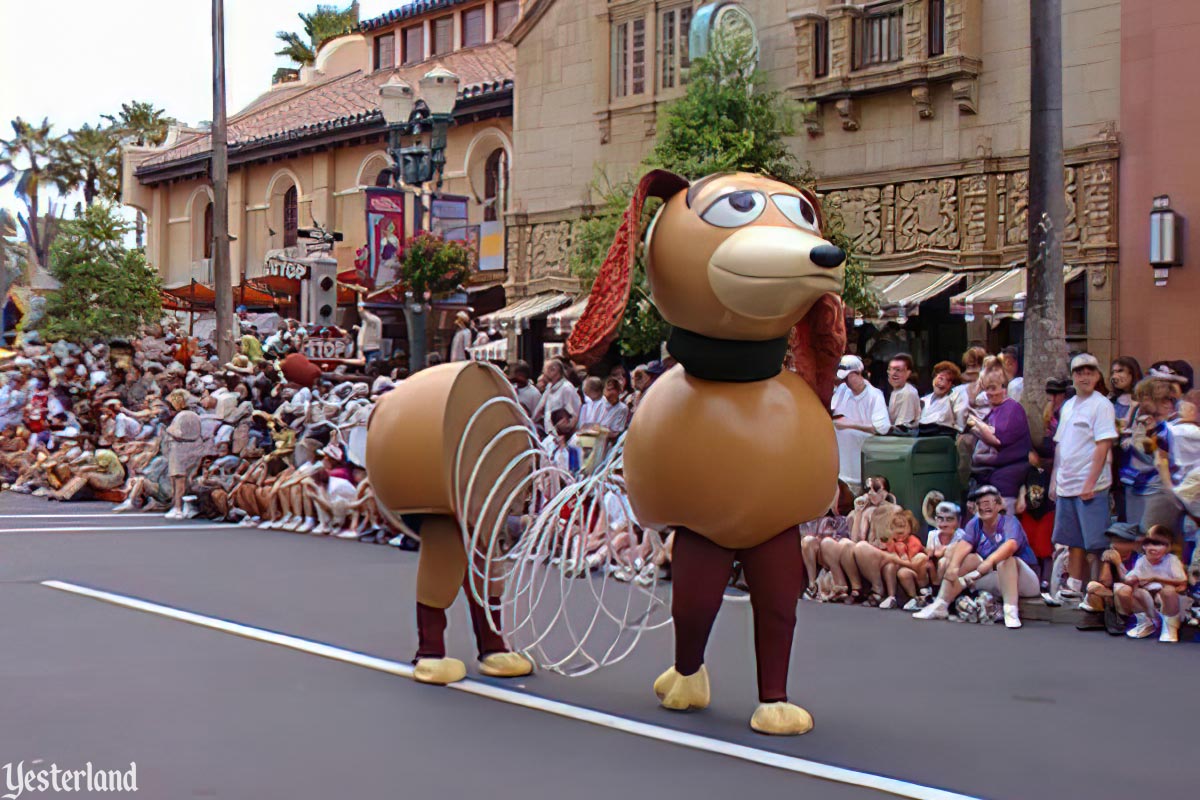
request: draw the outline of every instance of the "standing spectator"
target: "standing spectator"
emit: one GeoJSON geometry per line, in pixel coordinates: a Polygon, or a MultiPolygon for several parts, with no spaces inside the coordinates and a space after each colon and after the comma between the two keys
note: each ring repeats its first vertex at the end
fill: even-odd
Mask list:
{"type": "Polygon", "coordinates": [[[957,406],[953,389],[960,384],[961,372],[958,366],[948,360],[935,364],[933,371],[933,391],[922,399],[922,412],[919,421],[920,426],[935,426],[944,430],[948,435],[954,435],[962,431],[964,420],[964,409],[957,406]]]}
{"type": "Polygon", "coordinates": [[[365,292],[358,294],[357,305],[360,321],[357,342],[359,356],[364,359],[364,364],[368,365],[379,359],[382,346],[382,335],[383,331],[381,318],[367,309],[365,305],[365,292]]]}
{"type": "Polygon", "coordinates": [[[910,382],[913,372],[913,361],[911,356],[905,353],[901,353],[892,357],[888,365],[888,381],[892,391],[888,403],[889,416],[893,428],[911,428],[916,426],[921,416],[921,400],[916,389],[910,382]]]}
{"type": "Polygon", "coordinates": [[[1010,344],[1001,350],[1000,357],[1005,372],[1010,378],[1007,388],[1008,396],[1019,404],[1021,401],[1023,389],[1023,379],[1019,363],[1019,348],[1010,344]]]}
{"type": "Polygon", "coordinates": [[[864,365],[856,355],[842,356],[837,372],[839,383],[832,397],[831,407],[836,433],[840,459],[839,477],[848,484],[852,491],[857,493],[862,482],[861,469],[861,453],[864,442],[871,436],[887,433],[891,424],[886,402],[881,391],[868,383],[863,375],[864,365]]]}
{"type": "Polygon", "coordinates": [[[1155,450],[1166,452],[1172,476],[1178,477],[1179,468],[1175,456],[1173,424],[1176,420],[1176,405],[1174,399],[1174,385],[1171,381],[1148,377],[1138,384],[1135,390],[1138,412],[1130,439],[1123,445],[1130,458],[1120,475],[1120,481],[1124,484],[1127,521],[1139,524],[1144,532],[1154,525],[1164,525],[1177,535],[1181,533],[1180,513],[1169,493],[1164,492],[1155,463],[1155,450]]]}
{"type": "Polygon", "coordinates": [[[578,426],[580,430],[597,426],[606,404],[604,398],[604,381],[597,376],[589,376],[584,380],[582,388],[584,397],[578,420],[578,426]]]}
{"type": "Polygon", "coordinates": [[[474,332],[472,328],[470,315],[465,309],[456,313],[455,321],[456,331],[451,342],[449,356],[449,362],[456,362],[465,361],[470,359],[468,348],[472,346],[474,338],[474,332]]]}
{"type": "Polygon", "coordinates": [[[530,365],[525,360],[518,360],[509,366],[509,378],[513,385],[519,401],[532,418],[541,398],[541,392],[531,383],[532,373],[530,365]]]}
{"type": "Polygon", "coordinates": [[[987,357],[987,352],[982,346],[971,346],[962,356],[961,383],[954,390],[958,406],[964,409],[969,406],[982,406],[987,405],[980,396],[981,390],[978,381],[984,361],[987,357]]]}
{"type": "Polygon", "coordinates": [[[1113,404],[1116,417],[1116,426],[1119,436],[1113,459],[1113,472],[1114,478],[1112,491],[1116,516],[1118,520],[1126,520],[1125,486],[1120,480],[1120,473],[1129,466],[1130,456],[1127,445],[1132,432],[1138,406],[1133,394],[1135,388],[1144,376],[1139,362],[1132,357],[1122,356],[1113,361],[1110,368],[1110,378],[1111,390],[1109,397],[1113,404]]]}
{"type": "Polygon", "coordinates": [[[618,379],[610,377],[605,381],[602,411],[599,420],[599,426],[617,437],[628,428],[629,409],[621,400],[621,385],[618,379]]]}
{"type": "Polygon", "coordinates": [[[542,373],[546,383],[546,388],[533,414],[533,420],[541,426],[548,435],[556,429],[550,417],[557,409],[565,409],[569,414],[571,431],[575,430],[582,402],[579,394],[573,385],[566,379],[562,362],[554,359],[546,360],[542,373]]]}
{"type": "Polygon", "coordinates": [[[1113,444],[1118,437],[1113,404],[1096,389],[1102,384],[1099,363],[1094,356],[1082,352],[1071,361],[1072,379],[1077,395],[1064,404],[1055,438],[1056,446],[1050,496],[1056,503],[1053,542],[1070,547],[1067,585],[1059,589],[1057,602],[1079,601],[1090,572],[1089,563],[1108,547],[1104,531],[1109,527],[1109,489],[1111,485],[1110,455],[1113,444]]]}
{"type": "Polygon", "coordinates": [[[1039,584],[1034,570],[1035,560],[1023,529],[1014,517],[1001,513],[1003,502],[999,491],[994,486],[982,486],[972,494],[978,514],[968,522],[961,536],[956,537],[937,597],[929,606],[913,614],[916,619],[944,619],[948,617],[950,605],[964,589],[972,587],[1002,596],[1004,622],[1007,628],[1020,628],[1019,598],[1039,596],[1039,584]]]}
{"type": "Polygon", "coordinates": [[[978,485],[988,484],[996,486],[1000,491],[1009,515],[1015,515],[1018,494],[1026,476],[1032,443],[1028,422],[1023,408],[1007,395],[1005,372],[998,359],[990,358],[983,369],[980,380],[983,391],[992,407],[985,421],[970,409],[966,421],[968,427],[978,438],[972,458],[971,477],[978,485]]]}

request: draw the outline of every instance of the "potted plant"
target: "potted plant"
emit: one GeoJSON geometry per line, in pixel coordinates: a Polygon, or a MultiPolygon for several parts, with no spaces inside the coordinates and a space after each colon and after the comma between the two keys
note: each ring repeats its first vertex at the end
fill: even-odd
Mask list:
{"type": "Polygon", "coordinates": [[[455,291],[468,277],[471,259],[470,252],[460,243],[446,240],[434,233],[420,232],[407,243],[401,258],[401,277],[405,290],[405,314],[409,335],[409,373],[424,369],[425,363],[427,311],[431,300],[455,291]]]}

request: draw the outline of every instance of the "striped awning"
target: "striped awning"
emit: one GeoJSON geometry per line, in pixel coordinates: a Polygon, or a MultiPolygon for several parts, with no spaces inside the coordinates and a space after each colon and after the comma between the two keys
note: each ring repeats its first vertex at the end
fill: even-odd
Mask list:
{"type": "Polygon", "coordinates": [[[504,329],[515,326],[519,326],[528,321],[548,314],[571,303],[570,296],[562,293],[552,292],[538,294],[518,300],[491,314],[479,318],[480,325],[490,328],[504,329]]]}
{"type": "Polygon", "coordinates": [[[589,296],[585,296],[565,308],[549,315],[547,322],[548,326],[560,334],[569,334],[573,328],[574,324],[581,318],[587,306],[589,296]]]}
{"type": "Polygon", "coordinates": [[[495,341],[491,341],[486,344],[475,346],[468,348],[468,352],[473,360],[482,361],[507,361],[507,349],[508,343],[507,338],[502,338],[495,341]]]}
{"type": "MultiPolygon", "coordinates": [[[[1027,272],[1023,265],[1003,271],[992,273],[963,292],[951,298],[951,312],[970,316],[987,315],[997,319],[1006,317],[1023,318],[1027,293],[1027,272]]],[[[1065,265],[1063,269],[1063,279],[1064,285],[1082,276],[1086,271],[1086,267],[1065,265]]]]}
{"type": "Polygon", "coordinates": [[[921,304],[954,287],[965,277],[962,273],[939,270],[920,270],[911,272],[896,274],[877,275],[872,278],[873,288],[881,300],[877,317],[887,319],[908,317],[919,313],[921,304]]]}

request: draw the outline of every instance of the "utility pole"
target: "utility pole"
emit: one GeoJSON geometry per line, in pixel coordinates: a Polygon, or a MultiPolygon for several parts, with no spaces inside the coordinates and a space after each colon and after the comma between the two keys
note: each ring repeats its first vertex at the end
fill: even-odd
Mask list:
{"type": "Polygon", "coordinates": [[[216,323],[215,330],[218,358],[224,363],[230,362],[234,354],[233,333],[233,307],[229,228],[228,171],[225,77],[223,0],[213,0],[212,11],[213,73],[213,107],[211,175],[214,196],[213,219],[213,273],[216,323]]]}
{"type": "Polygon", "coordinates": [[[1027,278],[1024,336],[1024,384],[1022,401],[1035,443],[1040,443],[1044,436],[1045,383],[1049,378],[1067,376],[1067,353],[1063,315],[1064,300],[1062,235],[1065,225],[1065,169],[1063,153],[1062,82],[1062,23],[1061,0],[1030,0],[1031,62],[1031,82],[1027,278]]]}

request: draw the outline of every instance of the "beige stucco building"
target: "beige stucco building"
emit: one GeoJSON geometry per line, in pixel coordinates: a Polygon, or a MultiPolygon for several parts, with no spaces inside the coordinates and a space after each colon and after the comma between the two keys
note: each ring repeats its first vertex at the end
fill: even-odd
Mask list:
{"type": "MultiPolygon", "coordinates": [[[[519,0],[431,0],[363,22],[357,31],[323,43],[314,66],[301,69],[294,79],[276,85],[229,119],[229,213],[234,284],[263,278],[268,259],[304,256],[304,242],[296,230],[319,225],[344,235],[333,251],[341,270],[353,269],[356,251],[367,241],[365,189],[388,184],[388,131],[380,111],[379,86],[397,74],[418,90],[421,77],[438,65],[459,76],[460,89],[447,144],[443,193],[467,198],[468,226],[502,219],[511,193],[506,188],[513,151],[511,121],[515,50],[503,38],[519,16],[519,0]]],[[[123,169],[124,202],[148,215],[147,255],[168,287],[195,281],[211,285],[211,233],[210,136],[206,130],[176,129],[162,148],[126,148],[123,169]]],[[[476,276],[475,283],[501,283],[503,270],[476,276]]],[[[413,232],[415,214],[410,197],[406,219],[408,234],[413,232]]]]}
{"type": "MultiPolygon", "coordinates": [[[[1029,4],[1012,0],[898,0],[846,3],[823,0],[741,0],[758,27],[760,62],[772,85],[798,100],[816,101],[816,111],[798,122],[792,149],[811,165],[828,206],[839,210],[885,301],[885,316],[908,318],[921,300],[928,324],[906,326],[931,359],[952,355],[971,339],[998,346],[1022,311],[1021,294],[1027,235],[1027,154],[1029,131],[1029,4]],[[973,321],[950,315],[950,300],[973,321]]],[[[514,117],[513,203],[508,234],[510,295],[576,287],[566,268],[574,222],[593,202],[588,189],[598,164],[615,177],[636,169],[653,144],[664,105],[681,93],[690,19],[701,4],[682,0],[532,0],[510,38],[516,47],[516,95],[514,117]]],[[[1119,0],[1064,0],[1064,109],[1068,212],[1066,238],[1068,333],[1074,347],[1090,347],[1102,360],[1112,354],[1115,337],[1114,288],[1118,248],[1116,178],[1119,153],[1121,8],[1119,0]]]]}

